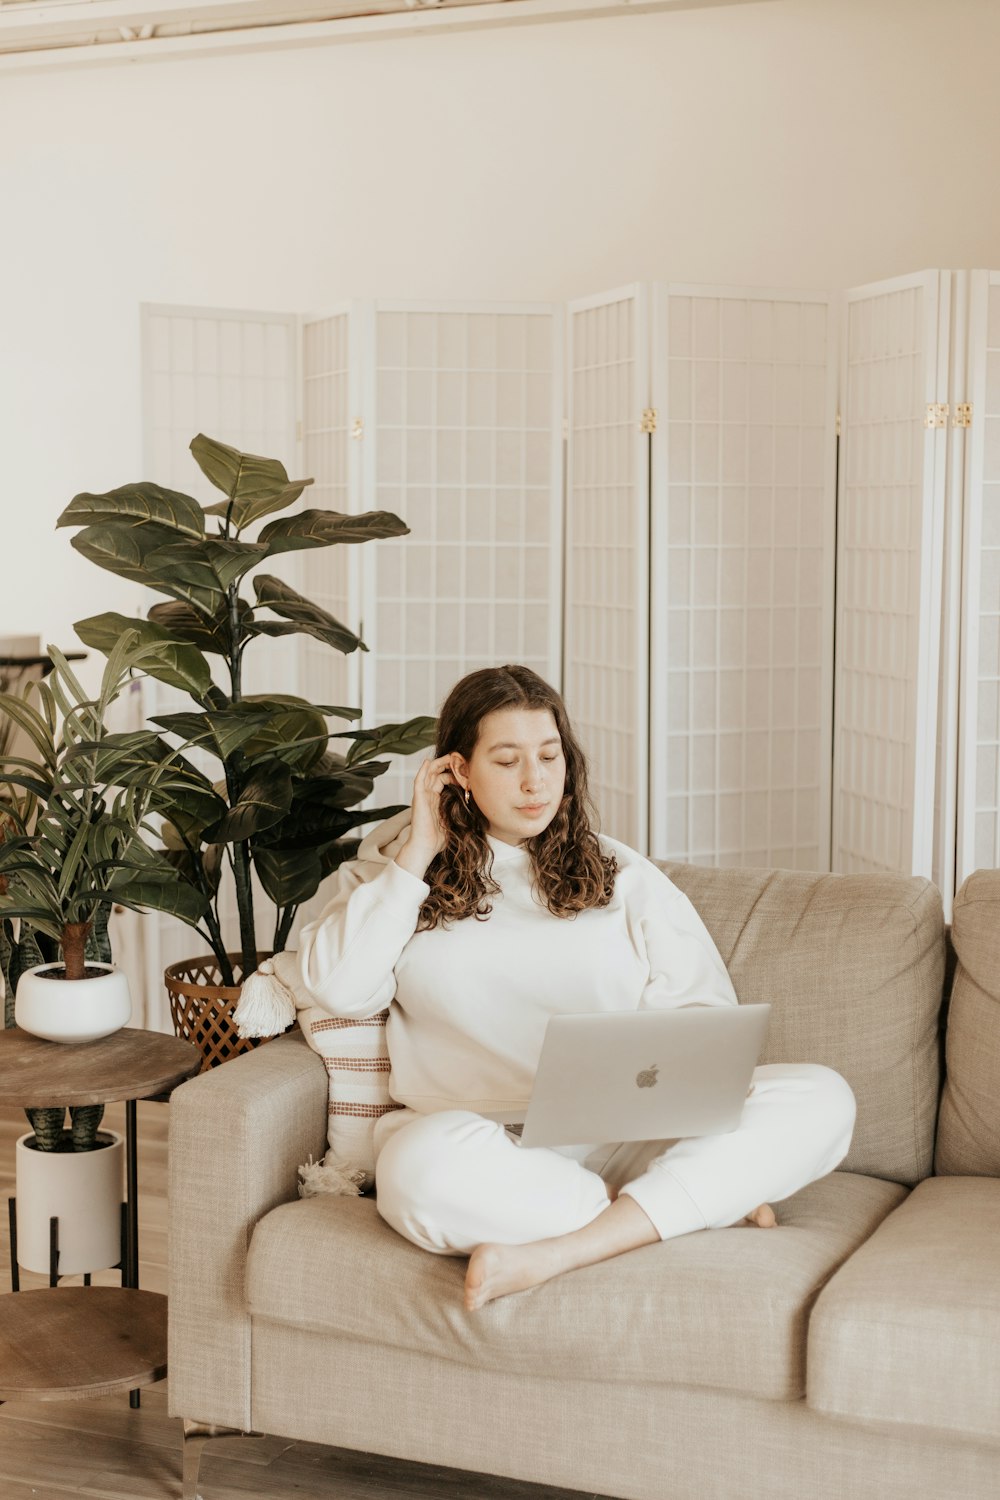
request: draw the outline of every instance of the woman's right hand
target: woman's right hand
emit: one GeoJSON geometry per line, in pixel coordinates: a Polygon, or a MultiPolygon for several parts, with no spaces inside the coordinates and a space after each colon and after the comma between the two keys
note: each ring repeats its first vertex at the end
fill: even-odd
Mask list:
{"type": "Polygon", "coordinates": [[[411,820],[407,841],[396,857],[396,862],[422,879],[429,864],[445,848],[446,834],[441,812],[441,789],[455,780],[450,769],[451,756],[426,759],[418,769],[414,781],[411,820]]]}

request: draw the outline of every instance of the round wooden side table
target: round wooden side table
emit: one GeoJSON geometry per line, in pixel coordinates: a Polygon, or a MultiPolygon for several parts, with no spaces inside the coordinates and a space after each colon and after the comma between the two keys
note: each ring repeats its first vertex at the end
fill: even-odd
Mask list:
{"type": "Polygon", "coordinates": [[[18,1397],[57,1400],[129,1390],[131,1406],[139,1406],[139,1388],[163,1377],[166,1371],[166,1297],[139,1289],[136,1118],[136,1100],[168,1097],[172,1089],[201,1070],[202,1058],[197,1048],[180,1038],[134,1028],[83,1044],[59,1044],[13,1028],[0,1031],[0,1106],[47,1107],[126,1102],[126,1232],[121,1287],[55,1288],[0,1294],[0,1402],[18,1397]]]}

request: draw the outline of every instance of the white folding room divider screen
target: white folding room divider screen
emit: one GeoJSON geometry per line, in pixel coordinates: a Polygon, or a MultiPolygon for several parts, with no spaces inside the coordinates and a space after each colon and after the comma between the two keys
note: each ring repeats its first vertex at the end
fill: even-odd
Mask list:
{"type": "MultiPolygon", "coordinates": [[[[361,509],[395,512],[410,527],[410,535],[360,548],[363,635],[370,650],[362,659],[361,697],[367,722],[383,723],[436,714],[449,689],[463,675],[482,666],[518,661],[558,681],[560,652],[562,527],[561,424],[563,403],[561,310],[548,305],[452,304],[445,308],[405,302],[378,302],[362,308],[361,509]]],[[[377,805],[409,804],[416,767],[423,753],[397,761],[376,784],[377,805]]]]}
{"type": "Polygon", "coordinates": [[[964,533],[959,801],[957,878],[960,882],[977,867],[1000,867],[1000,272],[977,272],[972,275],[969,329],[969,396],[970,406],[965,478],[965,529],[964,533]]]}
{"type": "MultiPolygon", "coordinates": [[[[359,490],[361,456],[358,441],[352,438],[351,412],[360,410],[359,372],[351,351],[358,346],[357,320],[346,307],[322,319],[304,322],[301,332],[302,396],[302,476],[314,478],[302,499],[303,506],[345,513],[352,509],[351,497],[359,490]]],[[[300,554],[301,591],[340,621],[356,629],[361,613],[353,546],[310,549],[300,554]]],[[[347,657],[308,635],[294,637],[298,647],[300,692],[313,703],[360,707],[360,677],[357,652],[347,657]]]]}
{"type": "MultiPolygon", "coordinates": [[[[252,683],[361,708],[366,725],[435,713],[452,682],[479,665],[523,660],[562,689],[592,763],[592,788],[604,831],[655,856],[696,862],[932,873],[950,902],[958,820],[958,875],[1000,856],[1000,279],[933,271],[839,294],[682,285],[630,286],[559,308],[553,305],[347,303],[318,318],[167,307],[143,312],[147,472],[160,483],[209,497],[186,448],[197,429],[284,460],[291,474],[315,478],[300,504],[346,511],[393,510],[409,525],[406,538],[288,555],[289,579],[363,636],[372,650],[345,658],[304,636],[267,644],[268,681],[252,683]],[[954,424],[972,400],[972,428],[954,424]]],[[[408,802],[414,766],[399,764],[377,784],[373,805],[408,802]]],[[[179,951],[167,938],[152,965],[179,951]]],[[[174,705],[160,689],[149,710],[174,705]]]]}
{"type": "MultiPolygon", "coordinates": [[[[378,303],[351,304],[302,322],[298,353],[295,316],[154,307],[144,309],[144,378],[147,468],[157,482],[207,499],[216,498],[186,449],[199,429],[244,450],[281,458],[292,476],[314,478],[298,505],[349,512],[391,510],[411,528],[408,536],[375,544],[337,546],[279,558],[275,570],[361,635],[371,650],[345,657],[303,635],[269,642],[247,657],[267,668],[248,678],[248,690],[298,692],[317,702],[362,708],[365,725],[435,715],[449,687],[468,670],[505,661],[521,661],[556,683],[560,675],[562,536],[562,311],[547,305],[378,303]],[[270,383],[260,388],[259,350],[265,349],[270,383]],[[303,413],[296,443],[296,408],[303,413]]],[[[146,946],[151,987],[165,964],[192,952],[192,934],[170,919],[160,919],[146,946]]],[[[378,780],[372,806],[409,803],[417,756],[378,780]]],[[[185,700],[150,682],[148,714],[170,711],[185,700]]],[[[270,904],[257,892],[261,936],[269,939],[270,904]]],[[[318,910],[322,893],[301,909],[295,931],[318,910]]],[[[237,932],[232,912],[225,933],[235,947],[237,932]]],[[[352,726],[330,719],[331,731],[352,726]]]]}
{"type": "Polygon", "coordinates": [[[656,288],[653,330],[652,620],[652,854],[698,863],[827,869],[829,849],[836,433],[836,329],[829,295],[669,285],[656,288]]]}
{"type": "Polygon", "coordinates": [[[591,764],[590,789],[604,832],[644,852],[648,844],[649,740],[649,442],[640,415],[649,402],[648,298],[643,288],[631,287],[570,305],[565,600],[564,697],[591,764]]]}
{"type": "Polygon", "coordinates": [[[930,272],[851,291],[846,298],[841,371],[843,436],[840,469],[833,869],[844,872],[888,870],[931,875],[932,867],[947,419],[934,410],[948,401],[949,273],[930,272]]]}
{"type": "MultiPolygon", "coordinates": [[[[239,449],[281,459],[292,476],[297,468],[295,428],[298,393],[297,318],[288,314],[145,305],[142,310],[142,372],[145,472],[143,476],[164,487],[191,494],[202,503],[215,503],[220,495],[204,477],[189,451],[190,441],[200,430],[239,449]]],[[[172,917],[143,918],[141,931],[145,976],[145,1025],[170,1030],[169,1011],[162,978],[165,965],[202,953],[206,946],[196,933],[172,917]]],[[[247,654],[244,681],[245,692],[297,691],[299,655],[288,639],[260,643],[247,654]]],[[[144,710],[147,717],[191,708],[190,698],[149,677],[144,680],[144,710]]],[[[234,899],[220,903],[226,944],[238,949],[238,920],[234,899]]],[[[254,897],[261,947],[270,940],[270,905],[255,884],[254,897]]],[[[274,571],[298,587],[298,554],[275,558],[274,571]]],[[[200,762],[209,774],[218,775],[218,763],[205,756],[200,762]]],[[[163,596],[147,593],[142,601],[142,613],[163,596]]]]}

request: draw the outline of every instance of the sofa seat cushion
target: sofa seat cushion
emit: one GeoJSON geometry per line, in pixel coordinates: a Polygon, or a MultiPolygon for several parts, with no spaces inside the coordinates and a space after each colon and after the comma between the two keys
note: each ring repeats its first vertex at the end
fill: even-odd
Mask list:
{"type": "Polygon", "coordinates": [[[805,1392],[805,1325],[818,1290],[905,1196],[905,1188],[879,1180],[836,1171],[777,1205],[778,1227],[767,1230],[745,1227],[699,1231],[567,1274],[540,1287],[498,1300],[473,1315],[464,1310],[462,1296],[466,1259],[434,1256],[410,1244],[380,1220],[373,1199],[320,1196],[282,1205],[261,1220],[252,1236],[247,1269],[247,1299],[252,1316],[315,1331],[412,1350],[480,1368],[548,1377],[709,1386],[776,1400],[796,1400],[805,1392]]]}
{"type": "Polygon", "coordinates": [[[820,1413],[852,1419],[940,1429],[982,1439],[1000,1439],[1000,1179],[943,1176],[922,1181],[831,1280],[818,1299],[808,1329],[808,1404],[820,1413]]]}

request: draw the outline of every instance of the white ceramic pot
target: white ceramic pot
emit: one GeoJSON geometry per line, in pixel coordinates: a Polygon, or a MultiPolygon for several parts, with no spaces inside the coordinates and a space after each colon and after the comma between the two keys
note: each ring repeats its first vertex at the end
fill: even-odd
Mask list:
{"type": "Polygon", "coordinates": [[[132,1013],[127,976],[112,965],[88,962],[88,968],[101,969],[100,975],[72,981],[44,976],[63,969],[62,963],[45,964],[26,971],[19,978],[15,996],[15,1021],[17,1026],[36,1036],[62,1043],[83,1043],[112,1034],[127,1024],[132,1013]]]}
{"type": "Polygon", "coordinates": [[[34,1134],[26,1134],[16,1141],[16,1215],[18,1264],[27,1270],[49,1273],[50,1217],[58,1218],[59,1276],[116,1267],[121,1258],[121,1205],[123,1201],[124,1140],[120,1132],[98,1131],[98,1140],[108,1142],[89,1152],[44,1152],[34,1149],[34,1134]]]}

